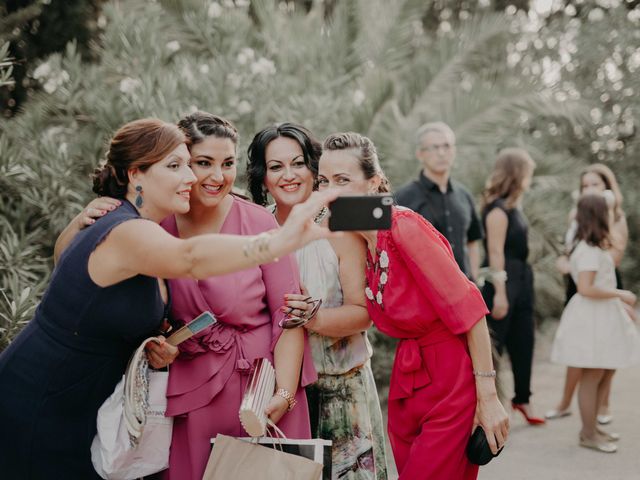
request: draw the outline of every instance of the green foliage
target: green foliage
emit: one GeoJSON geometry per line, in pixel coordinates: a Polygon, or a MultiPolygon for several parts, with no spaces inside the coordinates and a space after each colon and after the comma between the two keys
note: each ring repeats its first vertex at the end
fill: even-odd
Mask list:
{"type": "MultiPolygon", "coordinates": [[[[518,15],[480,13],[472,18],[447,22],[449,28],[425,29],[424,18],[433,6],[421,1],[352,0],[340,2],[305,2],[302,9],[292,2],[256,1],[161,0],[151,1],[106,2],[99,18],[101,34],[92,45],[88,63],[79,43],[69,42],[62,53],[51,54],[38,65],[30,65],[29,81],[39,84],[20,113],[0,127],[0,324],[0,349],[11,339],[33,312],[51,268],[50,255],[57,234],[91,197],[88,177],[102,157],[110,134],[124,122],[151,115],[172,121],[197,108],[223,115],[236,123],[241,134],[240,150],[242,157],[253,134],[268,123],[288,120],[304,124],[321,137],[336,130],[355,130],[370,136],[378,147],[381,159],[393,184],[398,186],[417,174],[412,133],[425,121],[443,119],[456,131],[459,156],[455,176],[479,194],[499,147],[517,145],[529,149],[538,164],[535,186],[524,202],[532,225],[532,258],[537,272],[538,313],[542,318],[559,314],[563,290],[553,266],[579,168],[592,158],[580,155],[591,148],[590,103],[566,94],[565,84],[545,78],[543,69],[532,68],[543,60],[536,52],[512,62],[513,49],[530,35],[518,15]]],[[[373,358],[377,378],[388,376],[392,342],[375,333],[372,341],[380,354],[373,358]]],[[[637,135],[630,136],[625,152],[637,151],[637,135]]],[[[630,185],[623,181],[629,199],[635,198],[630,185]]],[[[637,210],[627,203],[630,218],[637,218],[637,210]]],[[[603,54],[589,68],[595,70],[603,54]]],[[[574,81],[582,80],[576,69],[574,81]]],[[[525,49],[534,49],[529,39],[525,49]]]]}
{"type": "Polygon", "coordinates": [[[0,2],[0,43],[7,41],[11,42],[10,53],[15,60],[14,75],[15,83],[0,91],[0,108],[3,115],[9,117],[16,113],[27,96],[38,85],[29,74],[33,71],[34,65],[40,59],[54,52],[64,51],[66,44],[73,39],[80,44],[85,54],[89,53],[87,46],[97,27],[96,19],[102,0],[20,0],[0,2]]]}
{"type": "Polygon", "coordinates": [[[13,63],[9,55],[9,42],[5,42],[0,48],[0,87],[5,87],[15,84],[14,80],[12,79],[13,63]]]}
{"type": "Polygon", "coordinates": [[[0,289],[0,351],[4,349],[19,332],[31,319],[35,310],[39,297],[37,291],[43,287],[39,284],[37,288],[33,289],[29,287],[20,288],[20,283],[17,278],[13,277],[9,279],[6,287],[0,289]]]}

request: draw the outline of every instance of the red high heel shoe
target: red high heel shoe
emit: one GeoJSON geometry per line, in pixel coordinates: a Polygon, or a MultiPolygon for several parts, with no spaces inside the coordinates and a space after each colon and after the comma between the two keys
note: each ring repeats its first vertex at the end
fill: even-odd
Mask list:
{"type": "Polygon", "coordinates": [[[539,417],[529,416],[526,411],[522,404],[517,404],[512,402],[512,409],[515,411],[519,411],[525,418],[527,422],[531,425],[542,425],[546,423],[545,419],[539,417]]]}

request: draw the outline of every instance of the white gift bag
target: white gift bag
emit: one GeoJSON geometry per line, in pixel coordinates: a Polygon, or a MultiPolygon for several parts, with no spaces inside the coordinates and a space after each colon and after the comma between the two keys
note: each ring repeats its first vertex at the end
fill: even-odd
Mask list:
{"type": "Polygon", "coordinates": [[[166,394],[169,372],[149,371],[144,346],[150,341],[158,341],[154,338],[149,338],[142,343],[131,358],[125,374],[110,397],[105,401],[98,411],[97,422],[97,433],[91,446],[92,461],[97,473],[104,479],[129,480],[149,475],[155,473],[168,467],[169,453],[172,433],[173,419],[165,417],[167,401],[166,394]]]}

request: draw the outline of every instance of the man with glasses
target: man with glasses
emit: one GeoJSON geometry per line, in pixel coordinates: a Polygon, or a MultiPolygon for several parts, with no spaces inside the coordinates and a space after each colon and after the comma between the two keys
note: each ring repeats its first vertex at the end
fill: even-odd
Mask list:
{"type": "Polygon", "coordinates": [[[395,197],[398,204],[409,208],[420,214],[445,236],[451,245],[456,261],[463,272],[471,279],[477,279],[480,261],[480,242],[483,237],[482,225],[476,212],[473,197],[465,187],[449,177],[456,153],[454,131],[443,122],[435,122],[422,125],[416,133],[416,157],[421,163],[422,168],[419,178],[403,186],[396,192],[395,197]]]}

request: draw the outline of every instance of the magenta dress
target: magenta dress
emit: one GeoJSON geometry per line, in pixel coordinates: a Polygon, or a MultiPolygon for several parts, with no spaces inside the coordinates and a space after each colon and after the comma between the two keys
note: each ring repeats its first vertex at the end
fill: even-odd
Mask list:
{"type": "MultiPolygon", "coordinates": [[[[180,344],[180,355],[171,366],[167,395],[168,399],[167,415],[175,417],[170,456],[170,465],[164,477],[174,480],[201,480],[211,449],[210,439],[219,433],[234,436],[247,436],[239,421],[238,411],[253,360],[260,357],[269,358],[273,363],[273,350],[283,330],[277,325],[283,316],[280,310],[286,293],[299,292],[299,272],[293,256],[286,256],[277,262],[203,280],[181,279],[171,280],[172,316],[179,324],[189,321],[205,310],[212,311],[219,323],[180,344]]],[[[219,233],[250,235],[277,228],[276,220],[266,209],[233,196],[233,204],[219,233]]],[[[310,438],[310,422],[304,387],[317,379],[308,345],[305,341],[305,353],[300,384],[296,393],[297,405],[291,412],[285,414],[278,424],[289,438],[310,438]]],[[[171,216],[161,224],[169,233],[178,236],[175,218],[171,216]]]]}

